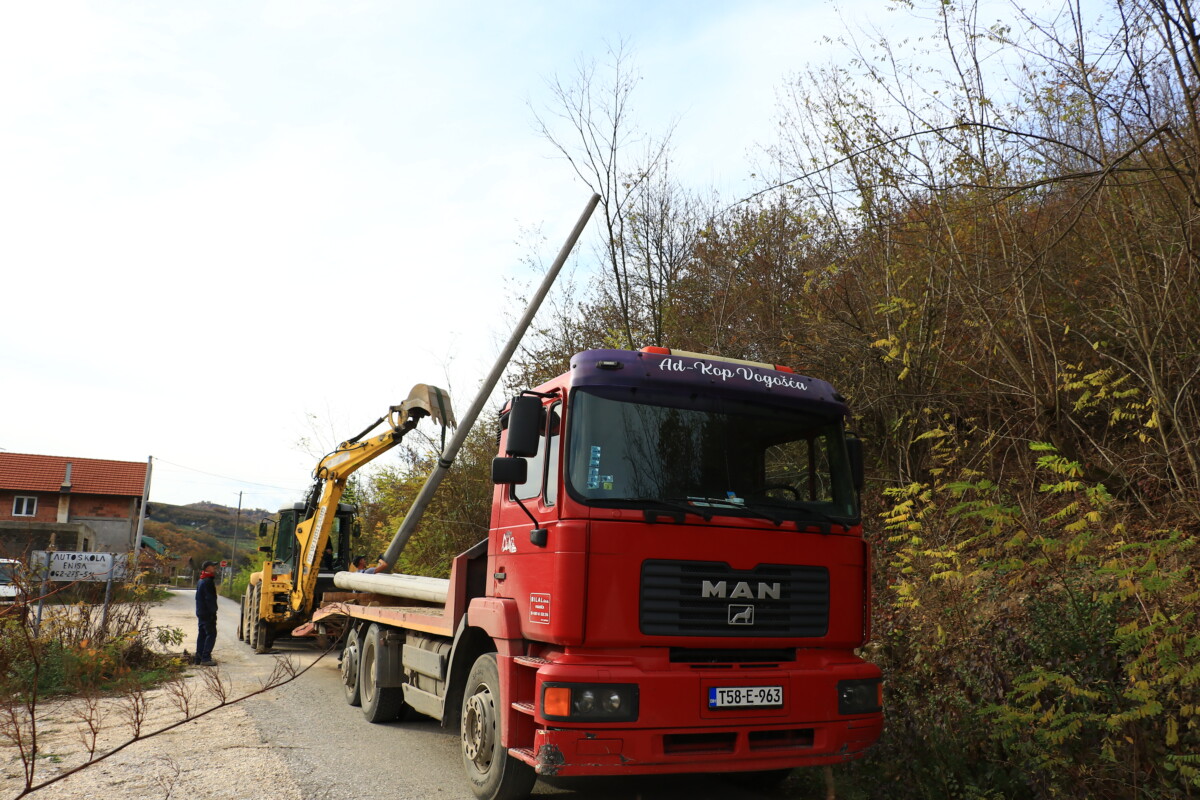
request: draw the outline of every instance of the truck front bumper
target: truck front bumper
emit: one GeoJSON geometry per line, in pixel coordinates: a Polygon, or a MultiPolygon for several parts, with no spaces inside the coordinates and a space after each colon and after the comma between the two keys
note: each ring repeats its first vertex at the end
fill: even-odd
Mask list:
{"type": "Polygon", "coordinates": [[[538,702],[532,748],[510,749],[511,754],[534,766],[539,775],[552,776],[751,771],[761,771],[835,763],[856,758],[879,739],[884,715],[878,707],[866,713],[843,713],[838,701],[840,681],[878,681],[879,669],[852,656],[833,664],[828,653],[766,668],[710,668],[673,664],[607,666],[555,663],[538,669],[536,694],[540,702],[547,684],[619,684],[637,686],[637,719],[623,722],[587,722],[561,718],[547,719],[538,702]],[[782,687],[783,702],[771,708],[713,708],[709,698],[716,687],[782,687]]]}
{"type": "Polygon", "coordinates": [[[744,726],[687,731],[647,729],[587,731],[548,729],[536,731],[534,750],[516,749],[511,754],[533,766],[540,776],[566,776],[700,772],[760,771],[835,763],[855,758],[878,739],[883,721],[878,717],[816,724],[803,727],[744,726]]]}

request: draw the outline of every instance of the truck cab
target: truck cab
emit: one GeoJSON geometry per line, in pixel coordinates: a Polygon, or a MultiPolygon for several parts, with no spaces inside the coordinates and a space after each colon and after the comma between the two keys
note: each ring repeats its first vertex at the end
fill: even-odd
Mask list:
{"type": "Polygon", "coordinates": [[[858,757],[879,738],[882,726],[882,672],[855,653],[870,637],[870,549],[863,536],[859,505],[863,468],[861,445],[846,432],[848,405],[830,384],[779,366],[648,347],[641,351],[593,350],[574,355],[567,373],[514,397],[501,414],[488,538],[453,559],[449,580],[400,575],[338,575],[314,621],[345,620],[341,667],[344,696],[372,722],[387,722],[413,710],[459,728],[465,775],[480,800],[511,800],[528,795],[537,777],[734,771],[779,779],[794,767],[834,763],[858,757]]]}
{"type": "Polygon", "coordinates": [[[500,682],[512,688],[512,703],[504,703],[503,744],[542,775],[701,771],[765,771],[852,759],[879,738],[882,721],[881,672],[854,653],[869,637],[869,548],[863,537],[858,500],[862,479],[861,448],[846,432],[847,404],[830,384],[774,366],[648,347],[642,351],[589,351],[573,357],[569,372],[514,400],[505,420],[489,536],[486,597],[472,600],[467,620],[503,618],[508,628],[497,641],[500,682]]]}

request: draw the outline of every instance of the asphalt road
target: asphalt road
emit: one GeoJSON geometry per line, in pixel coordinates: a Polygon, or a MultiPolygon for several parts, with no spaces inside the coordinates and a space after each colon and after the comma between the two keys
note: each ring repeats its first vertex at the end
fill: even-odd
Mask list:
{"type": "MultiPolygon", "coordinates": [[[[247,701],[244,706],[265,742],[284,759],[307,800],[424,800],[428,798],[474,800],[463,774],[458,734],[427,718],[384,724],[368,724],[359,709],[344,702],[336,657],[331,652],[295,681],[247,701]]],[[[743,788],[718,776],[681,776],[556,779],[553,784],[538,781],[532,796],[571,800],[763,800],[767,798],[824,798],[817,774],[802,782],[794,776],[781,789],[765,791],[743,788]]],[[[275,655],[257,655],[236,637],[238,604],[220,597],[219,633],[214,657],[239,688],[252,687],[265,679],[275,665],[275,655]]],[[[278,640],[273,653],[290,658],[302,666],[310,663],[319,655],[313,645],[302,641],[278,640]]],[[[193,595],[183,591],[167,603],[189,609],[193,595]]],[[[184,645],[194,647],[194,624],[184,645]]]]}

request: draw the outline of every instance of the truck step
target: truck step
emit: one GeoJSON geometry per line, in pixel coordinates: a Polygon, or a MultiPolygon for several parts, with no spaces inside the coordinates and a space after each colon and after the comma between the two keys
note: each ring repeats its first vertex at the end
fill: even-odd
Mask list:
{"type": "Polygon", "coordinates": [[[530,748],[509,748],[509,753],[514,757],[532,766],[536,766],[536,758],[534,750],[530,748]]]}
{"type": "Polygon", "coordinates": [[[548,665],[554,662],[539,657],[531,656],[518,656],[514,658],[514,662],[519,665],[531,667],[536,669],[544,665],[548,665]]]}
{"type": "Polygon", "coordinates": [[[535,714],[535,708],[532,703],[524,702],[513,702],[511,705],[513,709],[518,711],[518,712],[532,716],[535,714]]]}

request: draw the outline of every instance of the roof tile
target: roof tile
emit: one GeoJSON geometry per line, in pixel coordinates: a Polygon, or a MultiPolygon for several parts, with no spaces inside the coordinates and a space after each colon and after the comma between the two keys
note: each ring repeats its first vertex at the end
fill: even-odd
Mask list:
{"type": "Polygon", "coordinates": [[[58,492],[65,479],[67,463],[71,464],[71,493],[76,494],[142,496],[148,463],[83,458],[0,452],[0,490],[58,492]]]}

